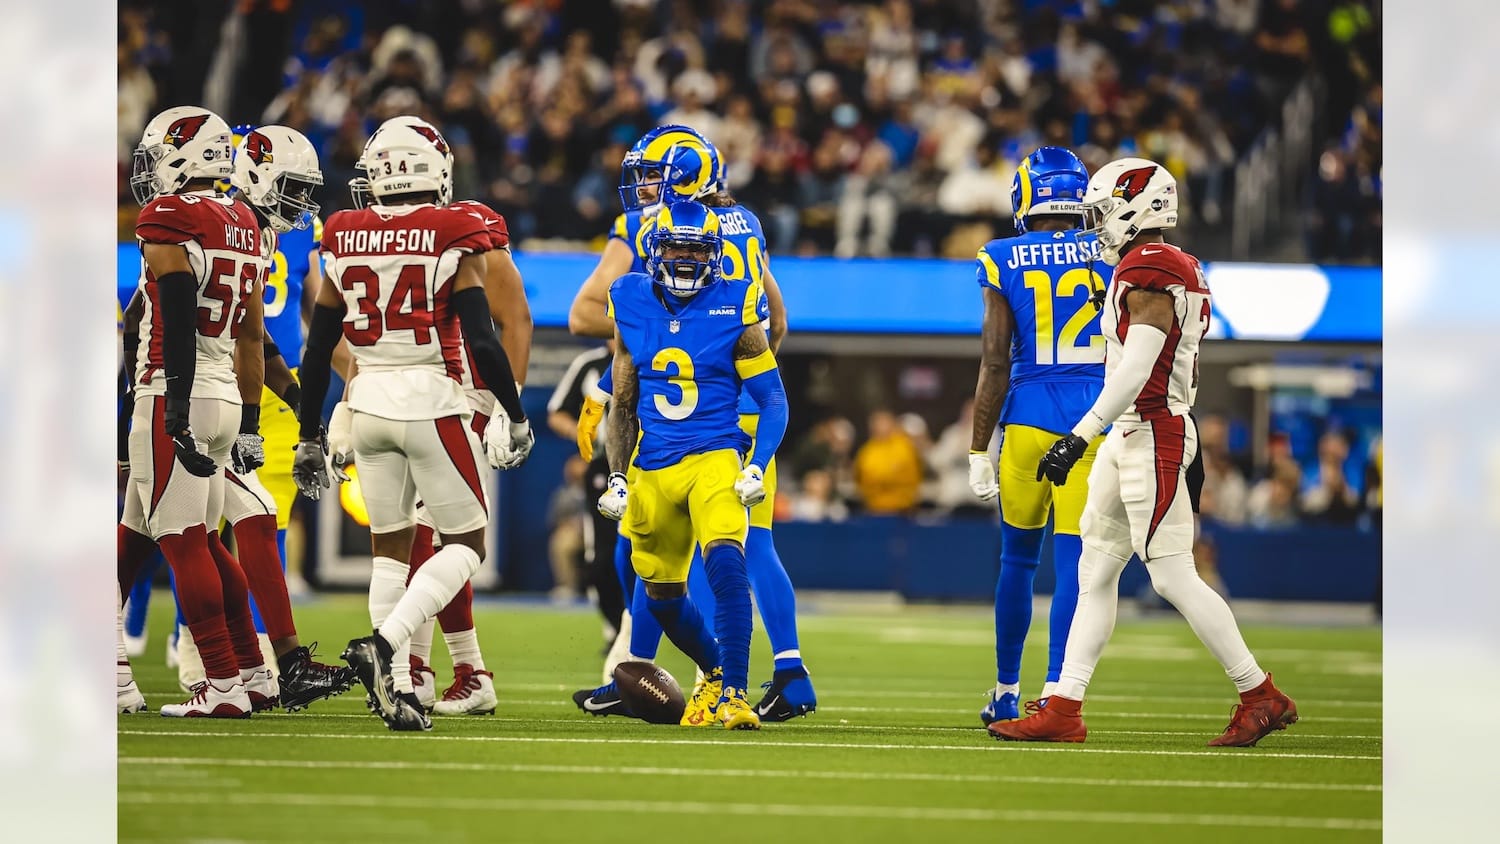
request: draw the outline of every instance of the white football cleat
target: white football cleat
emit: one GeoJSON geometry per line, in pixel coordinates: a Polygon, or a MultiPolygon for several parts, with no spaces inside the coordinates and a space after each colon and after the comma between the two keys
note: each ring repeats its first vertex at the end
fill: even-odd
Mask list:
{"type": "Polygon", "coordinates": [[[279,702],[279,690],[276,674],[264,665],[250,671],[241,673],[241,679],[250,702],[252,713],[274,708],[279,702]]]}
{"type": "Polygon", "coordinates": [[[436,703],[434,713],[438,715],[464,715],[493,714],[497,706],[497,699],[492,680],[492,673],[485,670],[476,670],[468,663],[455,664],[455,682],[444,693],[442,700],[436,703]]]}
{"type": "Polygon", "coordinates": [[[125,685],[117,685],[117,709],[119,714],[131,714],[147,710],[146,701],[134,680],[130,679],[125,685]]]}
{"type": "Polygon", "coordinates": [[[205,680],[193,689],[193,697],[183,703],[164,705],[159,712],[164,717],[248,718],[253,710],[244,685],[237,679],[205,680]]]}
{"type": "Polygon", "coordinates": [[[435,672],[420,657],[411,656],[409,660],[412,689],[425,714],[433,712],[437,699],[435,672]]]}

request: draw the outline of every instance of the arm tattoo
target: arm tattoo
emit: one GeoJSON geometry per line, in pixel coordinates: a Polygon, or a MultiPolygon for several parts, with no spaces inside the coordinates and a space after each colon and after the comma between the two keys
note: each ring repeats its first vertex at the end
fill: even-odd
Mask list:
{"type": "Polygon", "coordinates": [[[608,420],[606,447],[611,472],[626,473],[636,445],[639,426],[637,405],[639,389],[637,371],[629,352],[620,344],[614,359],[613,372],[614,382],[613,407],[608,420]]]}
{"type": "Polygon", "coordinates": [[[757,324],[748,326],[737,341],[733,355],[736,360],[751,359],[769,349],[766,331],[757,324]]]}
{"type": "Polygon", "coordinates": [[[984,293],[986,306],[982,335],[982,357],[975,394],[970,451],[987,451],[1009,386],[1010,374],[1010,347],[1013,319],[1007,303],[999,292],[986,289],[984,293]]]}

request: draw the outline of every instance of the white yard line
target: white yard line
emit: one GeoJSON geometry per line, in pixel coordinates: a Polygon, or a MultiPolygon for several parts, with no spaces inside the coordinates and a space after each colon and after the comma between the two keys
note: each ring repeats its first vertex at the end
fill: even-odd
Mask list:
{"type": "Polygon", "coordinates": [[[1026,822],[1116,825],[1244,827],[1380,831],[1381,821],[1357,818],[1159,813],[1009,810],[869,805],[819,805],[770,803],[659,801],[421,797],[398,795],[274,793],[247,794],[236,792],[205,794],[186,793],[175,790],[171,793],[120,792],[120,803],[202,804],[217,805],[332,807],[390,810],[519,812],[526,813],[624,813],[668,816],[676,814],[801,817],[948,822],[1026,822]]]}
{"type": "Polygon", "coordinates": [[[1383,756],[1357,754],[1268,752],[1259,750],[1189,751],[1149,750],[1078,747],[1062,747],[1045,744],[1008,742],[982,742],[968,745],[890,744],[802,741],[776,741],[756,742],[747,737],[741,742],[734,737],[721,741],[710,739],[664,739],[637,737],[618,737],[455,736],[416,733],[406,736],[392,733],[346,734],[120,729],[117,735],[230,738],[262,738],[348,740],[460,741],[553,744],[689,745],[694,746],[774,749],[782,747],[906,751],[1027,752],[1050,752],[1139,756],[1265,759],[1338,759],[1382,762],[1383,756]]]}
{"type": "MultiPolygon", "coordinates": [[[[757,778],[810,779],[846,781],[875,781],[1045,785],[1092,787],[1136,787],[1140,788],[1319,791],[1380,793],[1383,788],[1380,784],[1223,780],[1180,780],[1064,777],[852,771],[767,769],[756,773],[757,778]]],[[[263,768],[403,771],[529,773],[576,775],[628,775],[698,777],[719,770],[714,768],[549,765],[441,762],[291,760],[202,757],[122,757],[119,764],[135,766],[263,768]]]]}

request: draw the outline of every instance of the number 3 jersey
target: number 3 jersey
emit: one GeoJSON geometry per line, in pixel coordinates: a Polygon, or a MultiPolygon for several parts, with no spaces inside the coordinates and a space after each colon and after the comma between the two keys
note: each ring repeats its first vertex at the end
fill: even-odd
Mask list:
{"type": "Polygon", "coordinates": [[[770,314],[761,285],[744,279],[716,281],[686,301],[676,300],[644,273],[628,273],[611,284],[608,311],[638,373],[638,415],[642,432],[635,464],[646,471],[674,465],[687,456],[731,448],[743,454],[750,448],[750,437],[739,428],[738,403],[742,380],[735,367],[734,350],[746,327],[757,325],[770,314]]]}
{"type": "Polygon", "coordinates": [[[1103,387],[1105,342],[1101,334],[1099,310],[1091,301],[1096,291],[1105,290],[1112,269],[1097,257],[1099,248],[1095,236],[1073,232],[1037,232],[991,241],[978,252],[976,273],[979,286],[996,289],[1006,300],[1014,317],[1011,380],[999,423],[1028,426],[1060,434],[1067,432],[1090,409],[1103,387]]]}
{"type": "Polygon", "coordinates": [[[349,388],[350,409],[387,419],[409,421],[470,413],[462,387],[463,355],[460,325],[448,302],[461,257],[487,251],[493,241],[483,221],[466,209],[423,204],[340,211],[327,219],[320,244],[327,279],[338,287],[347,307],[342,326],[359,369],[349,388]]]}
{"type": "Polygon", "coordinates": [[[1198,358],[1201,342],[1211,323],[1211,296],[1200,265],[1195,257],[1174,246],[1162,243],[1137,247],[1127,254],[1115,270],[1113,280],[1107,292],[1102,328],[1107,345],[1106,378],[1121,358],[1131,322],[1124,300],[1129,291],[1139,289],[1165,293],[1173,297],[1174,313],[1164,346],[1136,402],[1117,420],[1122,423],[1159,420],[1171,416],[1182,416],[1190,411],[1195,400],[1198,380],[1198,358]]]}
{"type": "MultiPolygon", "coordinates": [[[[197,283],[196,341],[197,349],[192,396],[241,403],[233,365],[233,354],[247,297],[251,295],[266,266],[259,228],[253,211],[242,201],[209,191],[160,196],[141,209],[135,233],[140,244],[182,245],[197,283]]],[[[142,261],[142,278],[145,306],[139,330],[142,344],[136,375],[137,395],[163,395],[166,387],[158,278],[142,261]]]]}

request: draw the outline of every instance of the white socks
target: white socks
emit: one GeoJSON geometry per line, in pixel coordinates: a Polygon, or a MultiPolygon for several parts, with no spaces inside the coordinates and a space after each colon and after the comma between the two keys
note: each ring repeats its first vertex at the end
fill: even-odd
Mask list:
{"type": "MultiPolygon", "coordinates": [[[[464,545],[446,545],[418,569],[409,585],[404,585],[406,567],[401,565],[401,576],[404,587],[404,593],[381,622],[377,622],[381,636],[396,649],[402,663],[409,662],[409,642],[418,627],[438,614],[479,569],[480,559],[476,552],[464,545]]],[[[372,579],[372,621],[374,617],[374,583],[372,579]]]]}
{"type": "Polygon", "coordinates": [[[1184,553],[1159,558],[1146,562],[1155,590],[1182,614],[1200,640],[1225,670],[1241,693],[1255,688],[1265,680],[1265,674],[1257,665],[1244,640],[1227,603],[1198,576],[1192,555],[1184,553]]]}
{"type": "MultiPolygon", "coordinates": [[[[373,560],[369,597],[369,609],[372,626],[383,631],[385,623],[406,592],[407,564],[390,557],[376,556],[373,560]]],[[[395,688],[399,691],[411,691],[408,634],[398,641],[388,636],[384,636],[395,648],[391,670],[395,688]]]]}
{"type": "Polygon", "coordinates": [[[453,665],[467,664],[477,671],[485,669],[480,649],[476,629],[470,629],[453,633],[444,632],[444,637],[453,665]]]}
{"type": "Polygon", "coordinates": [[[1041,699],[1045,699],[1053,695],[1056,691],[1058,683],[1054,682],[1045,682],[1040,697],[1041,699]]]}
{"type": "Polygon", "coordinates": [[[117,587],[117,686],[124,687],[133,683],[133,673],[125,650],[124,641],[122,608],[118,598],[118,585],[117,587]]]}
{"type": "Polygon", "coordinates": [[[435,627],[435,619],[430,619],[417,627],[413,633],[409,646],[411,656],[417,657],[425,664],[430,664],[433,639],[435,627]]]}
{"type": "Polygon", "coordinates": [[[1019,684],[1005,684],[997,683],[995,691],[995,698],[997,699],[1007,693],[1020,697],[1020,688],[1019,684]]]}
{"type": "Polygon", "coordinates": [[[1080,572],[1088,575],[1081,577],[1078,601],[1069,634],[1063,667],[1054,691],[1056,695],[1070,699],[1082,700],[1095,668],[1115,626],[1118,606],[1118,581],[1129,559],[1117,558],[1084,542],[1079,566],[1080,572]]]}
{"type": "Polygon", "coordinates": [[[603,683],[607,684],[612,681],[612,672],[618,664],[631,658],[629,648],[632,625],[632,616],[628,608],[623,611],[621,623],[618,632],[606,657],[603,668],[603,683]]]}

